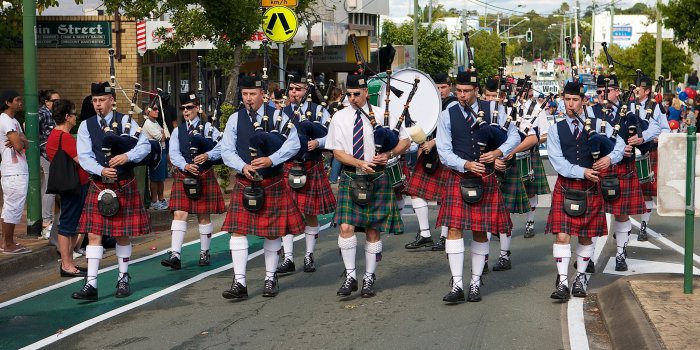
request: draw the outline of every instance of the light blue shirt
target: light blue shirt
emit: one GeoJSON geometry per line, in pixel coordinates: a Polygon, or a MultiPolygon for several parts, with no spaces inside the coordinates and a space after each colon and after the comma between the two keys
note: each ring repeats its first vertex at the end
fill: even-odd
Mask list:
{"type": "MultiPolygon", "coordinates": [[[[224,133],[223,138],[220,143],[221,147],[221,155],[225,164],[230,167],[240,172],[246,164],[237,152],[236,146],[237,136],[237,130],[238,112],[234,112],[228,119],[224,133]]],[[[301,147],[297,133],[296,127],[292,126],[288,137],[280,149],[268,157],[272,162],[272,167],[281,164],[288,160],[298,153],[301,147]]],[[[256,113],[256,120],[261,123],[263,112],[264,106],[261,106],[256,113]]],[[[285,125],[289,119],[283,114],[281,125],[285,125]]],[[[272,120],[280,113],[276,110],[272,120]]]]}
{"type": "MultiPolygon", "coordinates": [[[[648,129],[644,131],[643,135],[646,142],[650,141],[657,137],[662,133],[666,132],[670,132],[670,127],[666,115],[661,112],[660,104],[656,104],[651,117],[650,120],[648,129]]],[[[646,105],[648,98],[640,102],[641,109],[640,107],[639,115],[642,120],[646,120],[647,112],[643,107],[646,105]]],[[[634,104],[631,105],[634,107],[634,104]]]]}
{"type": "MultiPolygon", "coordinates": [[[[82,168],[93,175],[101,175],[102,171],[105,167],[98,163],[95,155],[92,150],[92,143],[87,125],[87,120],[81,122],[78,130],[77,145],[77,149],[79,162],[82,168]]],[[[126,153],[129,162],[136,163],[142,160],[151,152],[150,143],[145,135],[142,132],[135,147],[126,153]]],[[[135,120],[131,121],[130,135],[134,135],[139,127],[135,120]]],[[[112,112],[103,117],[109,126],[112,122],[112,112]]],[[[128,115],[123,115],[121,123],[122,127],[128,123],[129,119],[128,115]]]]}
{"type": "MultiPolygon", "coordinates": [[[[436,141],[436,145],[441,162],[448,167],[459,172],[466,172],[465,165],[468,161],[459,157],[454,153],[452,145],[452,138],[449,109],[440,112],[438,123],[436,141]]],[[[507,133],[507,139],[498,149],[505,155],[510,154],[520,143],[520,137],[514,121],[509,126],[507,133]]],[[[507,118],[503,105],[499,105],[498,110],[498,123],[503,126],[507,118]]],[[[479,105],[478,100],[471,106],[474,113],[479,113],[479,105]]],[[[466,119],[468,116],[460,104],[460,110],[466,119]]],[[[495,101],[491,101],[491,111],[496,110],[495,105],[495,101]]],[[[477,117],[473,116],[473,123],[477,117]]]]}
{"type": "MultiPolygon", "coordinates": [[[[319,105],[319,108],[322,112],[321,121],[319,122],[323,125],[326,125],[327,120],[331,117],[329,113],[326,109],[319,105]]],[[[325,148],[325,146],[327,135],[322,138],[314,139],[319,142],[319,148],[325,148]]],[[[301,111],[303,112],[307,111],[308,107],[308,103],[304,102],[302,106],[301,111]]],[[[291,104],[292,110],[296,110],[297,105],[295,104],[291,104]]],[[[288,118],[291,116],[288,116],[284,113],[283,114],[288,118]]]]}
{"type": "MultiPolygon", "coordinates": [[[[559,124],[557,123],[550,127],[548,132],[547,149],[549,160],[555,170],[561,175],[568,178],[584,179],[584,168],[578,165],[574,165],[564,158],[557,128],[559,124]]],[[[618,134],[615,141],[615,146],[613,150],[608,156],[611,160],[611,164],[616,164],[622,160],[624,153],[625,143],[618,134]]],[[[567,115],[565,119],[572,133],[574,129],[573,119],[567,115]]],[[[612,136],[613,128],[606,128],[606,133],[608,137],[612,136]]],[[[600,129],[601,120],[596,118],[596,130],[600,129]]],[[[584,126],[579,123],[578,128],[580,133],[584,133],[584,126]]],[[[589,110],[589,116],[594,114],[589,110]]]]}
{"type": "MultiPolygon", "coordinates": [[[[187,163],[181,152],[178,134],[180,127],[174,129],[169,142],[169,154],[171,163],[184,172],[187,163]]],[[[221,144],[219,141],[214,148],[206,153],[212,162],[221,158],[221,144]]],[[[204,136],[208,135],[209,131],[213,129],[212,138],[214,140],[218,139],[220,133],[218,129],[212,127],[210,123],[206,121],[203,134],[204,136]]],[[[199,116],[196,116],[191,122],[196,129],[200,122],[199,116]]]]}

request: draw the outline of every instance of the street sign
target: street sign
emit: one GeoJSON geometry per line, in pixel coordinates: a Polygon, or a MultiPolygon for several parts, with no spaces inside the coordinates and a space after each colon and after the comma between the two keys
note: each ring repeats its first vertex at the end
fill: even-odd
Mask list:
{"type": "Polygon", "coordinates": [[[291,7],[295,7],[299,4],[297,0],[262,0],[261,3],[261,7],[269,7],[280,6],[291,7]]]}
{"type": "Polygon", "coordinates": [[[281,6],[275,6],[266,10],[263,16],[263,22],[262,27],[265,34],[272,42],[283,43],[292,39],[296,33],[298,28],[298,21],[296,15],[292,9],[281,6]]]}

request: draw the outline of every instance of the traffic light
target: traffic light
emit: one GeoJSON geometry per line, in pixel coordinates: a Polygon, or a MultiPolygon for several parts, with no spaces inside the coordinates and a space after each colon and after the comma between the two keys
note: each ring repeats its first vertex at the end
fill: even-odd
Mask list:
{"type": "Polygon", "coordinates": [[[528,42],[532,42],[532,32],[530,28],[528,28],[528,29],[525,36],[526,37],[526,41],[528,42]]]}

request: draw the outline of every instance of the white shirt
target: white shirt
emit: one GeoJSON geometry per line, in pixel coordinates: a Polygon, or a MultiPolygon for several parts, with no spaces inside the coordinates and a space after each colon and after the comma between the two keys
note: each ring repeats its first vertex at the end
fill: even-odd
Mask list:
{"type": "MultiPolygon", "coordinates": [[[[335,113],[331,121],[326,139],[326,149],[331,150],[340,150],[350,155],[353,155],[353,130],[355,122],[357,110],[353,107],[347,107],[335,113]]],[[[365,161],[371,161],[375,154],[375,147],[373,129],[369,120],[365,115],[361,113],[363,124],[364,158],[365,161]]],[[[405,124],[402,124],[399,130],[399,140],[408,139],[408,135],[405,129],[405,124]]],[[[375,113],[375,117],[379,123],[383,122],[383,114],[380,122],[378,115],[382,112],[378,106],[372,106],[372,109],[375,113]]],[[[399,115],[390,115],[390,125],[392,128],[397,124],[399,115]]],[[[362,108],[365,112],[369,113],[368,104],[365,104],[362,108]]]]}
{"type": "Polygon", "coordinates": [[[146,136],[148,140],[155,141],[159,141],[161,148],[165,148],[165,144],[163,138],[163,129],[158,123],[153,121],[149,118],[147,118],[144,123],[142,129],[142,133],[146,136]]]}
{"type": "Polygon", "coordinates": [[[0,114],[0,152],[2,155],[2,160],[0,164],[0,172],[2,176],[19,175],[28,175],[28,166],[25,151],[18,152],[11,147],[6,147],[6,143],[8,140],[7,134],[11,132],[16,132],[21,136],[23,133],[17,120],[4,113],[0,114]]]}

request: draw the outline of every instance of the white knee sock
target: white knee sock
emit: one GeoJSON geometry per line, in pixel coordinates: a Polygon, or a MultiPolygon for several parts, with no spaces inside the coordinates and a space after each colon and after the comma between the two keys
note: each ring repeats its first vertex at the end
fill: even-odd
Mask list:
{"type": "Polygon", "coordinates": [[[319,226],[311,227],[313,226],[306,226],[305,229],[306,252],[306,256],[308,256],[314,252],[316,242],[320,228],[319,226]]]}
{"type": "Polygon", "coordinates": [[[171,252],[175,254],[180,259],[182,246],[184,241],[185,235],[187,229],[187,225],[186,221],[180,220],[173,220],[171,224],[172,235],[171,240],[171,252]]]}
{"type": "Polygon", "coordinates": [[[615,221],[614,226],[616,238],[617,253],[618,255],[623,253],[626,246],[629,240],[629,233],[631,229],[631,222],[628,220],[624,222],[615,221]]]}
{"type": "Polygon", "coordinates": [[[512,236],[505,234],[500,234],[500,256],[509,260],[510,258],[508,254],[508,252],[510,248],[511,240],[512,236]]]}
{"type": "Polygon", "coordinates": [[[463,288],[463,276],[464,254],[465,248],[464,241],[461,237],[460,239],[447,239],[445,242],[445,252],[447,256],[453,280],[453,284],[459,288],[463,288]]]}
{"type": "MultiPolygon", "coordinates": [[[[570,244],[558,244],[554,243],[553,246],[553,256],[555,260],[558,273],[560,277],[560,283],[566,284],[568,281],[568,268],[571,256],[571,248],[570,244]]],[[[584,271],[587,265],[588,264],[583,265],[584,271]]]]}
{"type": "Polygon", "coordinates": [[[447,237],[447,236],[449,229],[447,226],[441,226],[441,232],[440,236],[443,237],[447,237]]]}
{"type": "Polygon", "coordinates": [[[282,237],[282,244],[284,248],[284,256],[285,260],[289,260],[293,261],[293,251],[294,235],[290,234],[288,234],[282,237]]]}
{"type": "Polygon", "coordinates": [[[210,248],[213,230],[213,223],[203,225],[201,224],[199,225],[200,241],[200,250],[203,251],[208,251],[210,248]]]}
{"type": "Polygon", "coordinates": [[[645,201],[646,211],[645,213],[641,214],[641,221],[648,223],[649,222],[654,203],[653,200],[648,200],[650,201],[645,201]]]}
{"type": "Polygon", "coordinates": [[[356,278],[356,273],[355,262],[357,242],[357,238],[354,234],[352,237],[346,238],[338,237],[338,245],[340,249],[341,254],[347,275],[351,277],[356,278]]]}
{"type": "Polygon", "coordinates": [[[229,243],[233,265],[234,275],[235,280],[240,283],[244,286],[246,286],[246,269],[248,258],[248,247],[249,249],[248,241],[246,236],[231,236],[229,243]]]}
{"type": "Polygon", "coordinates": [[[265,262],[266,276],[265,278],[266,280],[274,278],[279,260],[279,254],[282,244],[281,239],[277,238],[278,239],[264,239],[264,245],[263,243],[265,262]]]}
{"type": "Polygon", "coordinates": [[[365,246],[366,270],[365,274],[365,278],[371,278],[371,275],[375,273],[378,262],[382,259],[382,252],[383,246],[381,240],[375,242],[366,242],[365,246]]]}
{"type": "Polygon", "coordinates": [[[490,232],[487,232],[487,240],[490,241],[491,241],[492,235],[494,235],[490,232]]]}
{"type": "Polygon", "coordinates": [[[472,258],[471,283],[474,284],[479,284],[486,260],[486,256],[488,255],[489,251],[489,242],[480,242],[472,241],[471,246],[471,260],[472,258]]]}
{"type": "Polygon", "coordinates": [[[534,222],[534,218],[535,212],[538,202],[538,196],[536,195],[528,199],[531,207],[531,211],[526,214],[527,218],[526,220],[529,222],[534,222]]]}
{"type": "Polygon", "coordinates": [[[93,245],[86,245],[86,257],[88,265],[87,276],[87,283],[96,288],[97,288],[97,278],[99,267],[100,260],[103,258],[104,249],[100,244],[99,246],[93,245]]]}
{"type": "Polygon", "coordinates": [[[419,225],[420,233],[421,237],[431,237],[430,231],[428,202],[421,198],[416,197],[412,199],[412,204],[414,211],[416,214],[419,225]]]}
{"type": "Polygon", "coordinates": [[[118,264],[119,272],[118,278],[120,279],[128,272],[128,268],[130,257],[132,253],[132,246],[130,243],[126,245],[121,245],[117,244],[115,248],[115,252],[118,260],[118,264]]]}
{"type": "Polygon", "coordinates": [[[585,273],[586,269],[588,265],[589,261],[593,255],[594,251],[594,245],[583,245],[579,243],[576,248],[577,260],[577,273],[585,273]]]}

